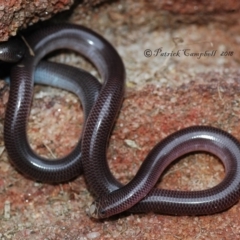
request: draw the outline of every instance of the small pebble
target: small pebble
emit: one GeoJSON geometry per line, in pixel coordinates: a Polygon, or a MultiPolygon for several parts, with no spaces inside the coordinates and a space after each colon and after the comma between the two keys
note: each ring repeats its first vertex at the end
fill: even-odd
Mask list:
{"type": "Polygon", "coordinates": [[[91,232],[86,235],[88,237],[86,238],[93,239],[94,239],[100,236],[100,233],[98,232],[91,232]]]}

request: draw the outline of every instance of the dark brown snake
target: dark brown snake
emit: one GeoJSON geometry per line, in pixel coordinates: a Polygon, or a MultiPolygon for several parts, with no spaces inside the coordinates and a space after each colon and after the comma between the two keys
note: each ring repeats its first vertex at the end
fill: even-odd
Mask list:
{"type": "MultiPolygon", "coordinates": [[[[68,24],[50,26],[33,33],[27,37],[27,41],[34,53],[33,57],[30,51],[26,51],[24,58],[12,67],[11,76],[10,95],[6,113],[4,135],[5,144],[9,155],[16,168],[28,176],[40,181],[55,182],[63,182],[78,176],[83,171],[91,192],[98,198],[90,207],[91,216],[105,218],[127,210],[131,212],[157,212],[176,215],[196,215],[211,214],[222,211],[230,207],[238,201],[240,196],[240,144],[233,136],[219,129],[205,126],[194,126],[175,132],[156,145],[143,162],[135,177],[125,186],[118,182],[110,172],[106,157],[106,151],[111,131],[123,99],[125,83],[125,71],[123,63],[117,52],[103,37],[84,27],[68,24]],[[32,150],[29,145],[26,133],[26,126],[31,105],[33,90],[33,81],[34,72],[40,60],[46,55],[54,50],[63,48],[74,50],[89,59],[97,68],[104,82],[97,98],[92,108],[85,102],[86,109],[91,109],[86,121],[82,136],[82,140],[68,156],[51,162],[36,155],[32,150]],[[202,151],[211,153],[221,160],[225,168],[225,177],[222,182],[212,188],[200,191],[175,191],[153,188],[165,168],[176,159],[188,153],[202,151]]],[[[54,85],[75,92],[81,87],[76,84],[79,75],[78,70],[70,70],[64,75],[56,65],[50,72],[56,68],[56,81],[54,85]]],[[[98,87],[89,87],[87,91],[94,92],[91,96],[95,98],[98,87]]],[[[88,101],[85,97],[82,101],[88,101]]]]}

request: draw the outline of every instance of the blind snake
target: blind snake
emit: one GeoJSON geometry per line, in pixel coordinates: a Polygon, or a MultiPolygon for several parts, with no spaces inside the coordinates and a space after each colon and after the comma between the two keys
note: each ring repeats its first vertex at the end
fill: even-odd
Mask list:
{"type": "MultiPolygon", "coordinates": [[[[33,84],[29,81],[24,79],[25,75],[23,77],[24,80],[21,82],[17,72],[14,72],[13,67],[11,76],[9,101],[6,112],[4,128],[4,137],[6,148],[13,163],[19,171],[32,178],[40,181],[57,182],[63,182],[71,179],[82,173],[82,167],[80,159],[81,157],[81,140],[80,138],[74,150],[66,157],[52,161],[39,156],[31,149],[28,142],[26,132],[26,121],[29,113],[33,91],[33,84]],[[60,172],[69,172],[69,174],[61,175],[60,172]]],[[[85,120],[88,115],[98,95],[101,85],[94,76],[83,70],[62,64],[52,62],[40,61],[34,74],[35,83],[49,85],[70,91],[76,94],[82,102],[85,120]]],[[[21,39],[16,39],[14,52],[17,52],[17,46],[23,45],[21,39]]],[[[24,68],[21,62],[19,62],[17,67],[21,68],[25,72],[24,68]]],[[[4,61],[7,55],[3,50],[5,56],[1,56],[4,61]]],[[[22,53],[15,58],[18,60],[22,53]]],[[[6,51],[5,43],[3,45],[6,51]]],[[[12,48],[8,49],[10,53],[12,48]]],[[[14,44],[12,40],[10,44],[14,44]]]]}
{"type": "MultiPolygon", "coordinates": [[[[124,93],[125,79],[125,71],[123,62],[114,48],[102,37],[96,33],[84,27],[70,24],[61,24],[46,27],[27,36],[27,41],[34,53],[33,57],[28,50],[22,60],[12,67],[9,103],[7,107],[4,130],[4,140],[9,155],[15,167],[25,174],[37,180],[51,182],[66,181],[80,174],[83,168],[85,178],[92,193],[96,196],[96,200],[90,207],[90,213],[93,217],[105,218],[124,211],[137,212],[157,212],[176,215],[196,215],[211,214],[222,211],[230,207],[238,201],[240,196],[240,145],[237,139],[223,130],[206,126],[196,126],[185,128],[170,135],[155,146],[145,159],[135,177],[124,187],[110,172],[106,157],[106,150],[110,134],[116,117],[120,109],[124,93]],[[48,165],[45,164],[45,160],[36,155],[31,149],[28,143],[26,133],[26,124],[30,108],[33,89],[33,77],[36,66],[40,69],[38,63],[43,57],[54,50],[64,48],[70,49],[79,53],[90,60],[98,70],[103,80],[103,84],[99,93],[94,94],[99,87],[89,87],[88,91],[93,92],[92,98],[94,103],[86,120],[82,136],[82,142],[66,157],[48,165]],[[153,188],[165,168],[172,162],[186,153],[201,151],[212,153],[221,160],[225,168],[225,177],[222,182],[212,188],[200,191],[176,191],[153,188]],[[82,151],[80,155],[80,147],[82,151]]],[[[50,70],[55,72],[56,80],[54,84],[46,82],[50,85],[55,85],[74,92],[83,86],[75,85],[79,76],[76,69],[70,70],[65,74],[56,65],[50,70]],[[65,77],[71,84],[66,84],[65,77]]],[[[89,106],[85,97],[84,99],[85,109],[89,106]]],[[[88,87],[88,81],[83,83],[88,87]]]]}

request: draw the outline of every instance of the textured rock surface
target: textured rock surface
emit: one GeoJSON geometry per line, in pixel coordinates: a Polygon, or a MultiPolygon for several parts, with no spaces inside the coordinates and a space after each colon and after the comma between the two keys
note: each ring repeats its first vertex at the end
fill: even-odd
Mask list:
{"type": "Polygon", "coordinates": [[[209,1],[205,0],[184,0],[170,1],[166,0],[160,1],[159,0],[149,1],[145,0],[146,6],[151,9],[153,9],[158,11],[165,10],[171,13],[173,18],[175,18],[174,22],[197,23],[202,24],[206,24],[213,21],[215,22],[222,23],[230,25],[234,25],[239,22],[240,2],[233,0],[228,1],[220,0],[209,1]]]}
{"type": "MultiPolygon", "coordinates": [[[[57,13],[70,8],[74,2],[78,5],[78,1],[70,0],[37,0],[33,1],[25,0],[12,0],[6,1],[0,0],[0,41],[6,41],[10,36],[15,35],[18,30],[33,24],[39,21],[48,19],[57,13]]],[[[231,13],[229,18],[223,20],[230,22],[237,20],[240,7],[240,2],[233,0],[229,1],[219,0],[212,1],[210,2],[206,0],[197,1],[185,0],[170,1],[166,0],[161,1],[157,0],[153,1],[149,1],[145,0],[145,9],[152,8],[159,10],[166,10],[170,12],[181,14],[188,14],[181,16],[181,19],[191,21],[204,21],[199,15],[212,13],[216,14],[214,19],[217,21],[223,21],[219,13],[227,12],[231,13]],[[189,14],[195,15],[190,17],[189,14]]],[[[85,12],[90,11],[94,11],[92,7],[101,4],[107,0],[86,0],[80,2],[84,7],[85,12]]],[[[209,18],[213,18],[212,14],[209,18]]]]}
{"type": "Polygon", "coordinates": [[[172,1],[167,0],[159,1],[160,0],[149,1],[151,5],[160,9],[164,9],[169,11],[171,12],[189,14],[193,14],[202,12],[204,13],[208,13],[225,12],[239,10],[240,6],[240,2],[238,1],[232,0],[228,1],[222,0],[216,0],[212,1],[204,0],[182,0],[172,1]]]}
{"type": "Polygon", "coordinates": [[[0,40],[7,40],[10,35],[15,35],[18,29],[24,28],[28,25],[32,25],[40,20],[44,20],[50,18],[54,14],[63,10],[68,9],[72,4],[74,0],[54,0],[50,1],[46,0],[38,0],[34,1],[24,0],[12,0],[8,1],[0,1],[0,40]]]}
{"type": "MultiPolygon", "coordinates": [[[[74,2],[74,0],[37,0],[33,1],[25,0],[7,0],[9,1],[0,0],[0,41],[6,41],[10,36],[14,36],[19,29],[25,28],[29,25],[31,25],[39,21],[48,19],[57,13],[70,8],[74,2]]],[[[85,7],[87,9],[104,1],[102,0],[92,0],[88,1],[86,0],[81,2],[85,7]]]]}

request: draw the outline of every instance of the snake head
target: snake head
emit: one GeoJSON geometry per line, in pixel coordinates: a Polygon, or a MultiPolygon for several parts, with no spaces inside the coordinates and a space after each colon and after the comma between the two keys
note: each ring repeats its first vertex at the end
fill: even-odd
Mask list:
{"type": "Polygon", "coordinates": [[[0,45],[0,60],[5,62],[14,63],[19,61],[24,55],[26,51],[26,47],[23,41],[18,37],[13,37],[15,38],[11,38],[6,42],[1,42],[0,45]]]}
{"type": "Polygon", "coordinates": [[[100,219],[108,217],[106,215],[106,211],[104,211],[99,202],[97,200],[95,201],[90,205],[89,210],[89,215],[94,218],[96,219],[100,219]]]}

